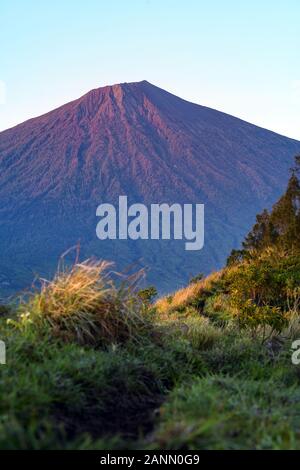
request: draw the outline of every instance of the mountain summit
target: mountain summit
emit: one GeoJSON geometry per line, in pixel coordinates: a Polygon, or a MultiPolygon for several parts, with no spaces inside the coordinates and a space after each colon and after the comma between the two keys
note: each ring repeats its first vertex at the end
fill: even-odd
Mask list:
{"type": "Polygon", "coordinates": [[[93,90],[78,99],[48,113],[0,133],[0,282],[3,290],[12,291],[29,283],[36,272],[46,275],[55,267],[59,256],[80,240],[82,256],[97,256],[114,260],[118,269],[136,263],[149,268],[148,279],[162,291],[170,290],[187,281],[188,277],[200,271],[206,272],[221,266],[232,248],[237,246],[253,223],[256,213],[275,202],[285,187],[294,155],[300,151],[300,143],[218,111],[185,101],[143,80],[136,83],[124,83],[93,90]],[[201,252],[187,253],[179,241],[99,241],[96,236],[96,207],[103,202],[117,203],[119,195],[127,195],[130,203],[205,203],[205,247],[201,252]]]}

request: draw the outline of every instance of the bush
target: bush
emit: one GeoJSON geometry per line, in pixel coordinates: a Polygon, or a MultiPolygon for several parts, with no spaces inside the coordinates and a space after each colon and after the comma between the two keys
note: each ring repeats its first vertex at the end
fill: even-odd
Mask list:
{"type": "Polygon", "coordinates": [[[224,270],[222,278],[223,290],[225,294],[226,303],[232,315],[241,327],[245,328],[249,327],[253,332],[260,327],[269,327],[271,332],[280,332],[286,326],[290,310],[298,308],[299,300],[300,264],[300,257],[289,255],[281,251],[268,248],[263,252],[234,266],[228,268],[224,270]]]}

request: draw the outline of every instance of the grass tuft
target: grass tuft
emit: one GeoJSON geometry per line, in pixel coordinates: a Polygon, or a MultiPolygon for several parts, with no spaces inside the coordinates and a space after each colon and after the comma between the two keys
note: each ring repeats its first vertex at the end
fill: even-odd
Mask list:
{"type": "Polygon", "coordinates": [[[37,327],[45,327],[50,329],[52,335],[68,342],[76,342],[82,345],[96,346],[122,342],[131,339],[137,339],[152,326],[146,318],[145,309],[135,290],[136,276],[128,277],[118,287],[113,281],[108,270],[111,266],[109,262],[89,260],[82,263],[77,263],[70,268],[59,270],[52,281],[42,280],[40,292],[33,295],[21,306],[21,323],[32,324],[37,327]]]}

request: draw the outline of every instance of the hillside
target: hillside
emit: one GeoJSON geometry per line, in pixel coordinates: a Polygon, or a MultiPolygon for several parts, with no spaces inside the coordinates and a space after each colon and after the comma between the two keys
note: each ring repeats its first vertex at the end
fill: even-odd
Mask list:
{"type": "Polygon", "coordinates": [[[207,272],[221,267],[232,247],[237,247],[254,221],[256,213],[271,205],[283,190],[286,183],[292,158],[300,149],[300,143],[214,110],[188,102],[144,81],[110,86],[93,90],[82,97],[55,110],[0,133],[0,241],[1,245],[0,268],[0,280],[3,293],[11,293],[28,285],[37,273],[48,276],[54,272],[58,258],[63,252],[80,241],[82,259],[93,255],[115,261],[118,270],[133,264],[149,267],[148,281],[157,284],[161,292],[171,290],[184,284],[190,276],[199,271],[207,272]],[[200,253],[186,253],[182,242],[118,241],[100,242],[95,236],[96,208],[101,202],[116,202],[119,195],[128,195],[129,203],[140,202],[147,204],[158,202],[205,203],[205,247],[200,253]]]}
{"type": "Polygon", "coordinates": [[[300,324],[299,319],[300,291],[300,240],[290,235],[300,223],[299,205],[300,185],[297,175],[300,169],[300,157],[297,168],[293,169],[286,191],[267,216],[276,238],[269,239],[270,227],[264,218],[262,231],[261,216],[246,238],[247,244],[238,258],[231,256],[224,268],[201,280],[195,280],[188,286],[153,303],[136,287],[136,277],[126,277],[121,285],[115,283],[109,274],[112,266],[102,261],[88,260],[60,270],[51,282],[42,280],[39,290],[23,299],[20,305],[0,308],[0,331],[7,348],[7,364],[1,370],[0,393],[0,449],[37,449],[158,450],[257,449],[292,450],[300,448],[299,349],[300,324]]]}

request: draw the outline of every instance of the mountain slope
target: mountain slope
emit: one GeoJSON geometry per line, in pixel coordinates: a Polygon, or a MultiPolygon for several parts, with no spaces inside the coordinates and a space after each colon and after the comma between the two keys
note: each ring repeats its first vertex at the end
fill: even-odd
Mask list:
{"type": "Polygon", "coordinates": [[[115,260],[119,269],[134,263],[149,266],[149,282],[155,282],[162,291],[176,288],[195,272],[215,269],[221,266],[232,247],[237,246],[254,221],[255,214],[275,201],[285,186],[294,154],[300,151],[300,143],[214,110],[187,102],[144,81],[95,89],[82,97],[55,110],[0,133],[0,263],[2,287],[7,290],[23,287],[37,271],[46,275],[53,269],[60,254],[80,240],[82,256],[96,255],[115,260]],[[158,202],[205,203],[206,216],[205,247],[201,252],[186,252],[182,241],[113,241],[101,242],[96,237],[96,207],[102,202],[116,202],[119,195],[128,195],[129,203],[142,202],[149,204],[158,202]]]}

